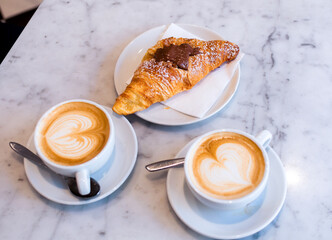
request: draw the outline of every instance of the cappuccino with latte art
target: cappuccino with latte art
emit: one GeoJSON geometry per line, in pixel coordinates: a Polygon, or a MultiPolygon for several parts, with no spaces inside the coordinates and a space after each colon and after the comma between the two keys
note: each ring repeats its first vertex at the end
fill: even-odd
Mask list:
{"type": "Polygon", "coordinates": [[[44,113],[37,123],[34,133],[34,143],[37,153],[45,164],[52,170],[58,174],[71,177],[75,177],[79,193],[84,196],[90,193],[91,189],[90,182],[90,175],[102,168],[110,158],[114,148],[115,142],[115,131],[113,122],[110,114],[111,111],[93,101],[81,99],[73,99],[58,104],[52,107],[44,113]]]}
{"type": "Polygon", "coordinates": [[[255,137],[239,130],[229,129],[223,129],[209,132],[197,138],[188,151],[185,158],[184,168],[187,185],[197,199],[207,206],[223,210],[240,208],[253,201],[260,195],[265,188],[268,179],[270,166],[266,150],[273,135],[269,131],[264,130],[255,137]]]}
{"type": "Polygon", "coordinates": [[[258,146],[250,139],[242,135],[231,132],[218,132],[203,139],[202,140],[194,155],[191,165],[192,169],[192,180],[201,191],[215,198],[226,199],[235,199],[246,195],[253,191],[261,181],[264,175],[265,164],[263,155],[258,146]]]}
{"type": "Polygon", "coordinates": [[[110,132],[110,128],[108,120],[104,112],[92,104],[85,102],[70,102],[59,106],[56,108],[43,119],[39,128],[39,135],[38,144],[43,154],[50,160],[58,164],[69,166],[81,164],[86,162],[93,158],[102,151],[108,140],[110,132]]]}

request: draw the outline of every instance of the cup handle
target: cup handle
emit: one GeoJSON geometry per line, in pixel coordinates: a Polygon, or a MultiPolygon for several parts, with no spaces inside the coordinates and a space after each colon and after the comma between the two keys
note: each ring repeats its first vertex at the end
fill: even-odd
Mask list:
{"type": "Polygon", "coordinates": [[[76,181],[79,193],[82,195],[86,195],[90,193],[91,189],[90,182],[90,177],[89,173],[85,168],[84,170],[77,172],[76,171],[75,178],[76,176],[76,181]]]}
{"type": "Polygon", "coordinates": [[[257,136],[256,134],[256,139],[258,143],[259,143],[265,148],[267,148],[272,138],[272,134],[268,130],[265,130],[261,131],[257,136]]]}

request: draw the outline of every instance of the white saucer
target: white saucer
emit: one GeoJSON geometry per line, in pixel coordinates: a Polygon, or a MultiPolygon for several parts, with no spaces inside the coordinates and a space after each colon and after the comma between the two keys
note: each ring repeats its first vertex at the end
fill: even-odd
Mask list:
{"type": "MultiPolygon", "coordinates": [[[[71,194],[62,178],[45,170],[38,167],[27,159],[24,159],[24,165],[26,174],[29,181],[36,191],[46,198],[55,202],[68,205],[80,205],[95,202],[108,196],[120,187],[128,177],[132,170],[135,164],[137,156],[137,140],[136,135],[131,125],[125,117],[113,113],[111,109],[106,107],[110,114],[115,127],[115,147],[110,159],[102,169],[92,175],[92,177],[98,181],[101,187],[100,195],[94,198],[88,199],[80,199],[71,194]]],[[[36,153],[32,135],[27,143],[27,147],[36,153]]]]}
{"type": "MultiPolygon", "coordinates": [[[[136,113],[136,115],[147,121],[158,124],[172,126],[185,125],[205,120],[227,106],[237,90],[240,79],[240,66],[238,65],[233,77],[224,91],[217,101],[203,118],[198,118],[187,115],[166,107],[158,102],[154,104],[147,109],[136,113]]],[[[119,57],[115,68],[114,77],[115,88],[118,94],[121,94],[127,86],[126,81],[130,79],[140,63],[147,49],[156,44],[161,35],[168,26],[169,25],[163,25],[149,30],[141,34],[128,44],[119,57]]],[[[201,38],[207,40],[212,40],[223,39],[219,34],[208,29],[199,26],[184,24],[178,24],[179,26],[201,38]]]]}
{"type": "MultiPolygon", "coordinates": [[[[183,168],[173,168],[169,170],[167,177],[167,191],[170,204],[179,218],[189,227],[200,234],[217,239],[233,239],[245,237],[253,234],[261,230],[269,224],[277,215],[283,205],[286,195],[286,180],[284,170],[281,161],[273,149],[269,147],[267,151],[270,161],[271,170],[266,189],[259,198],[245,207],[240,209],[223,211],[210,208],[201,203],[194,197],[186,184],[183,168]]],[[[189,142],[177,155],[178,158],[184,156],[192,142],[189,142]]]]}

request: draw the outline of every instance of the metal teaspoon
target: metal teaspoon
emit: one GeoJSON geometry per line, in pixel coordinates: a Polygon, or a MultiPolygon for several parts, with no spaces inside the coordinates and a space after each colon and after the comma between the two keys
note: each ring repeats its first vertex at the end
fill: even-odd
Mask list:
{"type": "Polygon", "coordinates": [[[153,172],[170,168],[178,166],[183,165],[185,157],[184,159],[183,157],[181,158],[169,159],[156,162],[146,165],[145,167],[148,171],[153,172]]]}
{"type": "Polygon", "coordinates": [[[76,196],[83,198],[90,198],[95,196],[99,194],[100,192],[100,186],[98,182],[94,179],[90,178],[91,189],[90,193],[86,195],[82,195],[79,193],[75,178],[73,177],[69,177],[58,174],[54,172],[45,165],[38,155],[37,155],[31,151],[27,148],[20,144],[15,142],[10,142],[9,145],[15,152],[46,170],[55,174],[62,177],[66,182],[71,193],[75,195],[76,196]]]}

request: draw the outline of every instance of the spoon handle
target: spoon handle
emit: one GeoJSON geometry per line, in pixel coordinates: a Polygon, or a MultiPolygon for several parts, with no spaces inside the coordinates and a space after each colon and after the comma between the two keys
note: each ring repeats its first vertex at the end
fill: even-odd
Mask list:
{"type": "Polygon", "coordinates": [[[175,159],[169,159],[156,162],[146,165],[145,167],[148,171],[153,172],[166,169],[177,166],[182,165],[184,163],[184,159],[186,158],[177,158],[175,159]]]}
{"type": "Polygon", "coordinates": [[[25,158],[26,158],[37,164],[42,167],[48,169],[40,158],[39,156],[32,152],[28,149],[22,145],[18,143],[14,142],[9,142],[9,146],[17,153],[25,158]]]}

